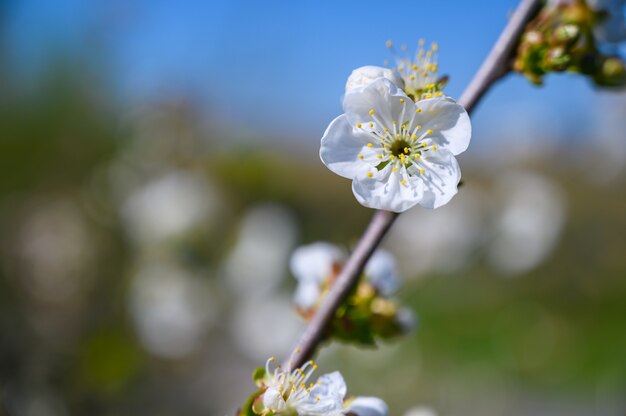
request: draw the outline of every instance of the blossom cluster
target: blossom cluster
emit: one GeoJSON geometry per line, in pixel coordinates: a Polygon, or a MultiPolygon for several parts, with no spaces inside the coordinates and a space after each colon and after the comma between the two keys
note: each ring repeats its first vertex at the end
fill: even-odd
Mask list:
{"type": "Polygon", "coordinates": [[[294,370],[284,369],[279,365],[272,370],[271,365],[276,359],[272,356],[266,363],[265,368],[258,368],[253,377],[260,389],[249,400],[241,414],[248,414],[264,416],[278,415],[321,416],[339,416],[344,415],[367,416],[386,416],[388,412],[387,405],[381,399],[373,397],[366,397],[346,398],[347,388],[342,375],[337,371],[320,376],[314,383],[310,378],[318,366],[312,361],[308,361],[301,367],[294,370]]]}
{"type": "MultiPolygon", "coordinates": [[[[394,257],[386,250],[377,250],[366,264],[363,275],[356,289],[337,312],[326,335],[338,340],[365,345],[374,345],[376,338],[387,339],[407,332],[413,328],[415,320],[413,312],[407,308],[401,307],[390,297],[397,289],[400,282],[394,257]]],[[[317,242],[294,250],[290,263],[291,272],[299,282],[294,295],[294,302],[299,313],[306,319],[311,318],[330,289],[342,268],[347,253],[337,246],[324,242],[317,242]]]]}
{"type": "Polygon", "coordinates": [[[625,0],[550,0],[540,12],[529,24],[520,42],[513,68],[523,74],[533,83],[542,84],[544,75],[553,72],[574,72],[589,76],[596,85],[603,87],[626,87],[626,63],[616,52],[615,44],[626,40],[626,25],[624,14],[625,0]]]}
{"type": "Polygon", "coordinates": [[[398,58],[396,69],[368,66],[355,69],[347,80],[343,106],[345,112],[331,122],[321,140],[320,156],[323,163],[334,173],[352,180],[352,190],[358,202],[367,207],[397,212],[402,212],[418,204],[427,208],[436,208],[448,203],[456,193],[462,175],[455,156],[467,150],[471,136],[470,119],[465,109],[441,91],[447,79],[438,77],[437,48],[434,44],[428,52],[420,48],[414,58],[398,58]]]}

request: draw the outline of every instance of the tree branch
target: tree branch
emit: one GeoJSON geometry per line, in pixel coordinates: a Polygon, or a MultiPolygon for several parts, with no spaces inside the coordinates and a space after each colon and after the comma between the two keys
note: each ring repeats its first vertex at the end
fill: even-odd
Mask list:
{"type": "MultiPolygon", "coordinates": [[[[386,234],[399,214],[379,210],[374,215],[371,221],[319,309],[310,322],[292,353],[286,366],[291,369],[299,367],[314,354],[317,347],[324,337],[324,331],[340,306],[357,283],[365,265],[386,234]]],[[[458,101],[470,113],[492,84],[510,71],[511,58],[514,54],[520,36],[529,20],[534,16],[541,6],[541,0],[522,0],[484,62],[458,101]]]]}

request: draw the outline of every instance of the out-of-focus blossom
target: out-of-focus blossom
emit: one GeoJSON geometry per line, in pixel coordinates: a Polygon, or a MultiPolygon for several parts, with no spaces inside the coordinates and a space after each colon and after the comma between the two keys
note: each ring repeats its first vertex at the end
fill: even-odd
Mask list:
{"type": "Polygon", "coordinates": [[[138,272],[133,280],[129,296],[129,305],[134,323],[143,345],[150,353],[163,358],[181,358],[197,350],[207,329],[214,323],[217,315],[217,302],[212,292],[202,280],[173,265],[165,263],[146,263],[138,272]]]}
{"type": "Polygon", "coordinates": [[[402,79],[398,74],[398,73],[388,68],[373,66],[363,66],[352,71],[346,83],[346,92],[359,88],[362,88],[368,85],[375,80],[379,78],[384,78],[389,80],[402,89],[404,83],[402,79]]]}
{"type": "Polygon", "coordinates": [[[68,200],[58,200],[40,204],[28,213],[20,229],[14,248],[18,267],[24,280],[20,282],[25,290],[39,301],[59,303],[68,302],[70,298],[85,288],[90,280],[90,275],[87,271],[94,254],[94,243],[91,238],[84,219],[76,204],[68,200]]]}
{"type": "Polygon", "coordinates": [[[452,203],[438,210],[410,210],[398,218],[387,239],[387,245],[392,249],[405,276],[412,278],[429,271],[442,272],[452,272],[458,270],[467,265],[473,251],[481,244],[485,227],[485,220],[482,213],[482,203],[483,197],[472,188],[467,187],[452,203]]]}
{"type": "Polygon", "coordinates": [[[262,297],[273,291],[285,277],[286,265],[297,235],[297,226],[292,213],[285,207],[273,204],[260,204],[252,207],[244,214],[235,245],[228,256],[225,265],[225,276],[227,284],[241,297],[262,297]]]}
{"type": "Polygon", "coordinates": [[[352,187],[356,199],[366,207],[402,212],[418,204],[428,208],[436,208],[446,204],[456,194],[461,175],[455,156],[467,149],[471,135],[471,125],[467,112],[450,98],[440,97],[414,102],[401,90],[387,79],[379,78],[363,88],[350,91],[344,97],[344,114],[332,121],[321,140],[320,158],[328,168],[339,175],[353,180],[352,187]]]}
{"type": "Polygon", "coordinates": [[[405,412],[404,416],[437,416],[437,413],[432,409],[428,407],[424,406],[417,406],[410,409],[406,412],[405,412]]]}
{"type": "Polygon", "coordinates": [[[303,326],[302,320],[293,312],[293,305],[286,296],[275,294],[261,297],[241,298],[237,300],[236,308],[233,309],[229,327],[236,346],[244,354],[254,360],[261,360],[274,352],[281,355],[287,354],[291,349],[293,341],[301,333],[303,326]]]}
{"type": "Polygon", "coordinates": [[[438,74],[438,44],[434,42],[429,50],[424,49],[425,40],[419,40],[419,47],[413,56],[408,55],[406,46],[401,46],[404,53],[403,57],[395,50],[392,42],[388,41],[387,46],[396,56],[396,67],[392,69],[398,74],[401,79],[401,83],[393,82],[399,87],[403,89],[412,99],[417,101],[440,94],[447,81],[446,77],[440,78],[438,74]]]}
{"type": "Polygon", "coordinates": [[[290,267],[292,275],[299,281],[294,296],[294,302],[299,308],[306,309],[313,307],[320,297],[321,289],[324,283],[328,279],[333,280],[336,275],[339,271],[345,257],[345,252],[338,247],[329,243],[321,242],[315,243],[297,248],[293,253],[290,260],[290,267]]]}
{"type": "Polygon", "coordinates": [[[188,172],[170,171],[133,192],[123,204],[121,213],[127,230],[134,241],[141,244],[150,243],[177,236],[189,230],[200,222],[213,219],[216,212],[219,207],[219,197],[216,190],[204,179],[188,172]]]}
{"type": "Polygon", "coordinates": [[[508,274],[517,274],[525,272],[539,265],[551,251],[558,240],[565,218],[565,203],[560,186],[539,174],[523,173],[518,172],[509,174],[501,178],[497,184],[498,191],[503,202],[500,214],[495,225],[494,236],[488,249],[488,261],[497,269],[508,274]]]}
{"type": "MultiPolygon", "coordinates": [[[[399,277],[393,255],[383,250],[377,250],[365,266],[362,279],[354,292],[346,302],[344,310],[334,318],[328,334],[338,339],[359,344],[374,345],[376,337],[388,338],[409,332],[414,329],[416,320],[411,309],[401,307],[393,300],[388,298],[399,287],[399,277]]],[[[294,251],[291,261],[291,270],[298,283],[294,296],[294,302],[299,313],[306,319],[310,319],[334,283],[343,266],[344,252],[340,248],[328,243],[317,242],[310,245],[301,247],[294,251]]]]}
{"type": "Polygon", "coordinates": [[[368,397],[364,396],[362,397],[358,397],[351,401],[346,412],[347,415],[364,416],[388,416],[388,406],[384,401],[376,397],[368,397]]]}
{"type": "MultiPolygon", "coordinates": [[[[324,242],[318,242],[300,247],[293,252],[290,263],[291,272],[298,281],[298,285],[294,297],[294,303],[303,310],[311,309],[319,300],[323,290],[328,289],[340,271],[347,254],[337,246],[324,242]]],[[[384,250],[377,250],[366,265],[364,272],[365,277],[378,293],[384,296],[390,296],[399,286],[399,277],[393,256],[384,250]]]]}

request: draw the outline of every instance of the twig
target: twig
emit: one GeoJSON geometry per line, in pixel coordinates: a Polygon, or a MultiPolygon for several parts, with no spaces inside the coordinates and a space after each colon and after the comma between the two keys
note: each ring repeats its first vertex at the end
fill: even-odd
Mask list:
{"type": "MultiPolygon", "coordinates": [[[[365,265],[399,214],[386,211],[376,211],[369,225],[339,275],[326,298],[310,322],[285,366],[291,369],[299,367],[314,354],[317,347],[324,337],[324,332],[339,307],[357,283],[365,265]]],[[[460,98],[459,103],[464,106],[467,111],[471,112],[480,99],[492,84],[510,71],[510,63],[519,39],[528,21],[536,14],[541,4],[541,0],[522,0],[499,38],[482,65],[460,98]]]]}

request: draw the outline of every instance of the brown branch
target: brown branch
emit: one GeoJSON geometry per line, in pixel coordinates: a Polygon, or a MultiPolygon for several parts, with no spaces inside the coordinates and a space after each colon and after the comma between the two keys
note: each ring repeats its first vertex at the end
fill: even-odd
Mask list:
{"type": "MultiPolygon", "coordinates": [[[[286,366],[291,369],[299,367],[314,354],[317,347],[324,337],[324,331],[335,315],[336,311],[357,283],[365,265],[388,231],[399,214],[386,211],[377,211],[342,270],[329,293],[303,333],[286,366]]],[[[482,65],[460,98],[459,102],[470,113],[491,85],[510,71],[511,58],[514,54],[519,39],[528,21],[534,16],[541,6],[541,0],[522,0],[499,38],[482,65]]]]}

